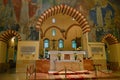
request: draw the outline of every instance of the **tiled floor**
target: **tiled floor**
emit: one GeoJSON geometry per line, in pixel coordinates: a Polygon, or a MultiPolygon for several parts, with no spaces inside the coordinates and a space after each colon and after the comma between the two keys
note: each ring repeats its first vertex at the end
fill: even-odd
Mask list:
{"type": "MultiPolygon", "coordinates": [[[[0,73],[0,80],[26,80],[26,73],[15,73],[15,71],[16,70],[12,69],[11,70],[5,73],[0,73]]],[[[97,80],[101,80],[101,79],[104,80],[120,80],[120,72],[119,71],[117,72],[112,72],[112,76],[105,78],[107,77],[100,77],[99,75],[100,79],[98,79],[97,80]]],[[[97,79],[88,79],[88,78],[84,80],[96,80],[97,79]]],[[[104,76],[104,75],[100,73],[100,75],[104,76]]],[[[54,77],[52,76],[54,75],[50,76],[50,77],[54,77]]],[[[40,76],[42,76],[41,73],[40,76]]],[[[39,79],[42,80],[44,79],[39,79]]],[[[93,74],[94,76],[94,73],[93,74]]],[[[99,73],[98,72],[98,74],[99,74],[99,73]]],[[[48,75],[47,74],[47,76],[48,76],[48,75]]],[[[85,76],[85,75],[84,74],[84,76],[85,76]]],[[[88,74],[88,76],[89,76],[89,75],[88,74]]],[[[43,75],[43,77],[44,77],[44,76],[43,75]]]]}

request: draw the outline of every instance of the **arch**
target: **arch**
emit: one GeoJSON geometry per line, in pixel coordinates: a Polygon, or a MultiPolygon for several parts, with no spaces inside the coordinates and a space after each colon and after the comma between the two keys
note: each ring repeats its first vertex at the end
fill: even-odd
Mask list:
{"type": "Polygon", "coordinates": [[[78,26],[77,27],[79,26],[81,28],[79,24],[73,24],[69,26],[65,33],[65,39],[67,39],[67,35],[69,30],[74,26],[78,26]]]}
{"type": "MultiPolygon", "coordinates": [[[[58,29],[60,32],[61,30],[59,27],[55,26],[50,26],[50,27],[46,29],[43,35],[43,37],[44,37],[46,33],[49,29],[54,28],[58,29]]],[[[63,33],[62,36],[64,37],[63,33]]]]}
{"type": "Polygon", "coordinates": [[[15,36],[18,38],[18,41],[21,41],[21,37],[16,31],[12,30],[8,30],[4,32],[0,35],[0,41],[6,42],[10,39],[15,36]]]}
{"type": "Polygon", "coordinates": [[[38,19],[36,26],[36,29],[39,30],[42,25],[43,22],[48,18],[57,14],[63,13],[61,14],[65,15],[63,14],[71,16],[73,18],[77,21],[81,28],[83,33],[89,32],[90,31],[90,27],[87,20],[86,19],[81,13],[82,12],[78,11],[75,9],[69,6],[61,4],[62,5],[55,6],[51,8],[50,8],[43,13],[38,19]]]}
{"type": "Polygon", "coordinates": [[[39,37],[43,38],[44,34],[43,36],[43,31],[40,27],[40,33],[41,37],[40,35],[39,37]]]}
{"type": "Polygon", "coordinates": [[[107,34],[102,38],[101,42],[104,43],[106,42],[104,41],[107,41],[109,45],[116,44],[118,43],[118,41],[116,37],[111,34],[107,34]]]}

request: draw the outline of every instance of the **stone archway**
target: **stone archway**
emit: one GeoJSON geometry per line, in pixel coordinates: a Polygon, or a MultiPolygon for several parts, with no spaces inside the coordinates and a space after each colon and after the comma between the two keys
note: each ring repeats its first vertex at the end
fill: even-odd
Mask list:
{"type": "Polygon", "coordinates": [[[107,34],[102,38],[101,42],[104,43],[106,42],[104,41],[107,41],[109,45],[116,44],[118,43],[118,41],[116,37],[111,34],[107,34]]]}
{"type": "Polygon", "coordinates": [[[68,15],[69,16],[73,18],[74,18],[74,19],[78,24],[80,27],[82,31],[83,36],[82,34],[82,36],[83,46],[84,44],[83,48],[85,49],[82,49],[87,51],[88,49],[88,33],[90,30],[90,24],[89,26],[88,22],[83,14],[79,11],[67,5],[61,4],[62,5],[58,5],[50,8],[43,12],[45,13],[41,14],[36,23],[36,28],[39,32],[40,30],[40,36],[42,37],[44,33],[42,29],[43,22],[45,22],[49,17],[54,16],[58,14],[68,15]]]}
{"type": "Polygon", "coordinates": [[[3,64],[3,67],[6,67],[3,69],[6,69],[2,71],[4,71],[8,70],[7,64],[8,66],[9,64],[9,69],[11,65],[11,67],[15,66],[14,67],[16,66],[15,62],[16,62],[17,51],[14,50],[17,50],[17,45],[15,46],[16,45],[12,46],[8,46],[9,43],[8,43],[10,39],[13,39],[11,38],[16,37],[18,41],[21,41],[21,36],[19,35],[20,34],[13,30],[6,30],[8,31],[4,31],[4,32],[0,34],[0,56],[2,56],[1,59],[2,57],[0,64],[3,64]],[[12,54],[12,60],[9,60],[9,56],[8,58],[9,53],[13,53],[9,55],[11,56],[12,54]],[[14,51],[9,51],[12,50],[14,51]],[[12,61],[13,60],[15,61],[12,61]]]}
{"type": "Polygon", "coordinates": [[[73,18],[78,22],[82,30],[82,32],[83,34],[90,31],[90,27],[87,20],[86,19],[83,14],[79,11],[78,11],[75,9],[69,6],[65,5],[62,4],[62,5],[55,6],[51,8],[50,8],[43,13],[38,19],[36,26],[37,31],[38,30],[41,30],[42,23],[48,18],[51,16],[55,16],[54,15],[62,13],[62,14],[71,16],[73,18]]]}
{"type": "Polygon", "coordinates": [[[118,66],[117,59],[117,55],[118,57],[119,52],[117,52],[117,49],[116,44],[118,44],[118,41],[116,37],[111,34],[107,34],[102,38],[101,42],[104,43],[105,47],[106,56],[107,64],[107,68],[111,70],[116,70],[118,66]],[[114,48],[114,49],[113,50],[113,48],[114,48]],[[116,51],[116,52],[115,53],[115,51],[116,51]]]}
{"type": "Polygon", "coordinates": [[[15,36],[18,38],[18,41],[21,41],[21,37],[16,31],[12,30],[8,30],[4,32],[0,35],[0,41],[6,42],[10,39],[15,36]]]}

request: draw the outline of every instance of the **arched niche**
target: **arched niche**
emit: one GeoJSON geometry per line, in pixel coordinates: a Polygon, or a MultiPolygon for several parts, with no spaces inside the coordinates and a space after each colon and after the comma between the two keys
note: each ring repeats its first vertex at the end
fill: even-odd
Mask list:
{"type": "MultiPolygon", "coordinates": [[[[2,63],[4,64],[8,64],[11,66],[13,64],[9,64],[11,62],[9,61],[16,62],[17,52],[17,43],[16,45],[17,41],[21,41],[21,36],[19,35],[20,34],[13,30],[8,30],[3,32],[0,34],[0,55],[2,59],[1,60],[2,63]]],[[[14,63],[14,68],[16,66],[14,63]]],[[[6,67],[5,65],[4,67],[6,67]]]]}
{"type": "MultiPolygon", "coordinates": [[[[83,46],[83,50],[87,50],[88,48],[87,49],[88,45],[88,33],[90,30],[90,26],[84,15],[79,11],[67,5],[62,4],[60,5],[54,6],[50,8],[43,12],[43,14],[41,14],[36,23],[36,29],[40,31],[40,37],[43,38],[44,37],[47,30],[48,30],[50,29],[46,29],[46,30],[42,28],[44,27],[43,24],[45,24],[46,20],[50,18],[51,17],[58,15],[64,15],[62,16],[66,15],[69,16],[75,20],[81,29],[82,30],[82,34],[81,38],[82,36],[83,46]]],[[[69,27],[63,35],[65,40],[66,38],[67,40],[67,36],[65,35],[67,35],[69,30],[71,27],[70,25],[69,27]]],[[[61,29],[62,31],[62,28],[61,29]]]]}

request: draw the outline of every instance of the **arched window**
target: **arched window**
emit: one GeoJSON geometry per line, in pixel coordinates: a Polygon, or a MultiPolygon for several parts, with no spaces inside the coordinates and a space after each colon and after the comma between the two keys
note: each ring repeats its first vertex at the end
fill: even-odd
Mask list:
{"type": "Polygon", "coordinates": [[[58,39],[58,46],[59,48],[63,48],[64,46],[64,42],[61,38],[59,41],[58,39]]]}
{"type": "Polygon", "coordinates": [[[48,48],[49,46],[49,41],[50,40],[46,39],[44,41],[44,48],[48,48]]]}
{"type": "Polygon", "coordinates": [[[72,40],[72,48],[76,48],[77,44],[76,45],[76,40],[72,40]]]}
{"type": "Polygon", "coordinates": [[[52,36],[56,36],[56,30],[54,29],[52,29],[52,36]]]}

